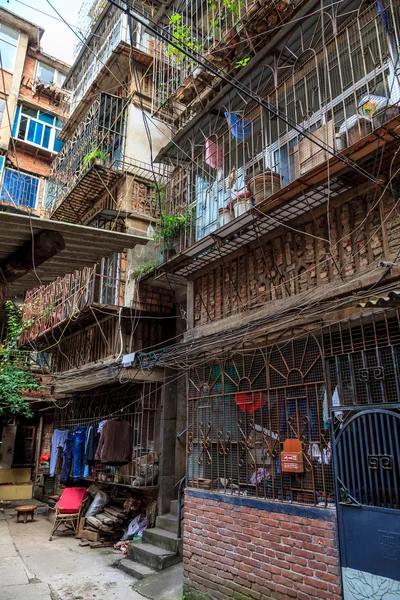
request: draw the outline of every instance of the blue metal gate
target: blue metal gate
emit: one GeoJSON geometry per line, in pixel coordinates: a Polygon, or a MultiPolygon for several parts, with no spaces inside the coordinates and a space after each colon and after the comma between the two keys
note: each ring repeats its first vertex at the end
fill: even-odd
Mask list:
{"type": "Polygon", "coordinates": [[[332,437],[336,484],[337,510],[344,600],[400,600],[400,404],[383,405],[351,407],[341,406],[332,409],[332,437]]]}

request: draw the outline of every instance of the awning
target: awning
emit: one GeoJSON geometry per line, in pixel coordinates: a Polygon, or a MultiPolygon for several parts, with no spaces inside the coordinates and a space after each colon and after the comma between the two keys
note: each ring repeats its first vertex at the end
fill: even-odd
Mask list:
{"type": "Polygon", "coordinates": [[[35,268],[27,272],[13,282],[6,284],[5,294],[8,298],[23,294],[27,290],[52,281],[59,277],[96,263],[102,258],[125,249],[133,248],[138,244],[145,245],[149,241],[147,237],[98,229],[91,227],[37,218],[32,216],[0,212],[0,264],[7,264],[8,258],[13,256],[16,252],[25,246],[28,252],[28,245],[31,240],[36,238],[43,231],[55,232],[62,235],[66,246],[59,252],[35,268]]]}
{"type": "Polygon", "coordinates": [[[378,296],[372,297],[374,298],[369,298],[363,302],[359,302],[356,307],[363,308],[384,307],[388,308],[393,307],[400,307],[400,290],[393,290],[384,295],[378,296]]]}

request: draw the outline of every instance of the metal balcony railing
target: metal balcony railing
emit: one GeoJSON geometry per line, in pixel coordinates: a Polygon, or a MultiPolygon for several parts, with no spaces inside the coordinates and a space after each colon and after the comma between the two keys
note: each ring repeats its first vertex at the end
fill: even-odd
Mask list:
{"type": "MultiPolygon", "coordinates": [[[[125,116],[128,103],[126,99],[110,95],[102,92],[97,97],[70,139],[65,144],[52,163],[46,196],[46,207],[49,214],[53,215],[71,192],[95,164],[108,169],[118,169],[123,159],[123,152],[125,136],[125,116]]],[[[97,184],[103,190],[101,179],[100,177],[97,184]]]]}
{"type": "MultiPolygon", "coordinates": [[[[76,46],[76,59],[68,77],[64,84],[64,88],[71,90],[72,94],[66,111],[71,115],[77,107],[91,85],[108,62],[120,44],[130,45],[130,40],[127,16],[123,11],[107,2],[86,2],[82,16],[83,20],[80,30],[80,37],[84,39],[76,46]]],[[[144,54],[151,55],[153,51],[153,40],[144,29],[139,26],[134,25],[133,37],[134,41],[134,48],[144,54]]],[[[151,16],[151,8],[143,3],[134,1],[131,10],[136,13],[147,18],[151,16]]],[[[126,8],[125,3],[121,1],[121,8],[126,8]]]]}
{"type": "MultiPolygon", "coordinates": [[[[164,28],[171,38],[184,49],[201,56],[208,61],[217,69],[234,74],[237,70],[246,65],[265,43],[269,33],[274,31],[277,26],[281,26],[293,15],[293,11],[301,4],[303,0],[187,0],[183,2],[176,2],[169,8],[168,17],[164,17],[164,28]]],[[[153,97],[153,109],[156,114],[160,109],[171,110],[172,106],[177,114],[197,98],[202,98],[203,102],[217,81],[207,70],[200,67],[172,45],[157,43],[154,50],[154,87],[159,93],[153,97]]]]}
{"type": "Polygon", "coordinates": [[[21,337],[20,344],[25,344],[34,340],[57,326],[76,320],[83,311],[95,305],[123,306],[123,298],[120,293],[120,256],[116,254],[108,258],[103,259],[98,267],[86,268],[56,279],[51,283],[26,292],[23,311],[25,320],[34,319],[34,325],[21,337]]]}
{"type": "MultiPolygon", "coordinates": [[[[279,73],[270,68],[264,70],[260,77],[258,93],[284,117],[277,117],[259,106],[236,97],[234,105],[222,106],[187,133],[183,141],[165,154],[164,162],[175,166],[165,191],[168,214],[183,217],[178,236],[166,240],[166,259],[196,243],[200,252],[206,251],[199,242],[217,230],[227,232],[230,222],[250,220],[251,209],[271,197],[271,211],[296,181],[300,180],[304,183],[302,194],[307,196],[308,202],[295,200],[293,205],[278,217],[279,221],[292,219],[326,201],[327,194],[335,195],[346,188],[346,184],[328,170],[324,181],[318,180],[319,188],[313,196],[313,182],[307,182],[307,176],[327,163],[334,153],[340,155],[365,140],[376,141],[382,134],[372,135],[400,114],[400,82],[398,46],[396,40],[400,39],[400,9],[398,3],[391,2],[383,12],[375,2],[340,29],[334,21],[325,40],[316,44],[314,34],[306,46],[293,57],[284,77],[278,80],[279,73]]],[[[269,229],[278,226],[270,219],[269,229]]]]}

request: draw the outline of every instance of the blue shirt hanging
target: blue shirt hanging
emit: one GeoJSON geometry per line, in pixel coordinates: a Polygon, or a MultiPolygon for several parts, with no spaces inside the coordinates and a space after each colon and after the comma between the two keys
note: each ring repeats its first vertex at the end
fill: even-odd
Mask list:
{"type": "Polygon", "coordinates": [[[224,115],[228,123],[233,138],[241,141],[250,134],[251,130],[251,123],[245,120],[234,113],[225,112],[224,115]]]}

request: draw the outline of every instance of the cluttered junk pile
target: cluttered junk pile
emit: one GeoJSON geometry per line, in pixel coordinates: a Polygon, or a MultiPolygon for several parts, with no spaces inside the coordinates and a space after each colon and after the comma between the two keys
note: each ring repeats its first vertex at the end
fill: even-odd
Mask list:
{"type": "Polygon", "coordinates": [[[81,545],[87,545],[93,548],[112,546],[126,554],[128,550],[129,541],[139,541],[145,528],[154,527],[155,523],[157,505],[155,500],[148,501],[138,493],[131,493],[120,490],[116,491],[115,487],[108,493],[95,484],[91,484],[87,490],[87,507],[83,512],[77,533],[77,537],[81,539],[81,545]]]}
{"type": "MultiPolygon", "coordinates": [[[[157,508],[156,500],[158,489],[156,485],[158,474],[158,456],[154,449],[154,441],[146,438],[146,444],[133,445],[132,425],[126,420],[116,418],[102,421],[96,425],[84,426],[80,425],[71,430],[54,429],[49,464],[50,476],[58,476],[61,485],[57,488],[60,494],[48,498],[48,505],[54,509],[61,525],[63,525],[62,508],[63,491],[75,489],[83,485],[88,486],[84,493],[75,524],[73,528],[76,536],[82,540],[81,544],[96,547],[112,546],[117,542],[117,548],[126,553],[129,540],[140,539],[144,528],[154,527],[157,508]]],[[[56,527],[51,534],[54,535],[59,528],[56,527]]]]}

